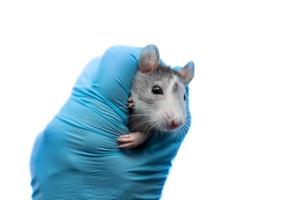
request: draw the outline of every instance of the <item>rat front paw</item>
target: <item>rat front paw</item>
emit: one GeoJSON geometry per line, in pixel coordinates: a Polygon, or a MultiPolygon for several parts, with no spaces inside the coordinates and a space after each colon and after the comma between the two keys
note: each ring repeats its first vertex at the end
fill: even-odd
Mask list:
{"type": "Polygon", "coordinates": [[[140,132],[133,132],[128,134],[119,136],[118,140],[119,144],[119,148],[122,148],[131,149],[136,147],[143,143],[147,138],[147,135],[140,132]]]}
{"type": "Polygon", "coordinates": [[[132,97],[129,97],[128,100],[128,107],[129,109],[133,109],[133,108],[135,104],[132,97]]]}

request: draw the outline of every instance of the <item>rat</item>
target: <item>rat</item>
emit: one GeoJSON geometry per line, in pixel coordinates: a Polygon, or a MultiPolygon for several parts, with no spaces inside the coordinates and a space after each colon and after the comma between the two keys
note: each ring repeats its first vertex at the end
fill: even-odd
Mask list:
{"type": "Polygon", "coordinates": [[[128,126],[129,130],[129,134],[122,135],[118,137],[119,148],[131,149],[137,147],[145,142],[151,133],[164,132],[170,133],[170,134],[185,124],[186,116],[185,88],[193,78],[194,74],[194,63],[191,61],[187,63],[184,67],[178,70],[173,69],[169,66],[165,65],[160,59],[158,47],[154,45],[148,45],[142,49],[139,58],[139,68],[133,82],[130,96],[128,100],[129,116],[129,121],[128,126]]]}

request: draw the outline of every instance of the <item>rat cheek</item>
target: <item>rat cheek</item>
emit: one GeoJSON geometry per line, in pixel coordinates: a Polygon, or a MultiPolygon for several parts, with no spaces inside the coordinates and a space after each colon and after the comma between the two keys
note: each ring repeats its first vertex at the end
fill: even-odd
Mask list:
{"type": "Polygon", "coordinates": [[[149,111],[149,124],[151,124],[153,129],[156,130],[160,130],[162,126],[161,124],[161,120],[160,116],[158,112],[152,112],[150,113],[149,111]]]}
{"type": "Polygon", "coordinates": [[[165,121],[164,115],[165,111],[164,107],[161,106],[163,105],[157,105],[157,108],[153,109],[153,111],[151,115],[151,119],[154,123],[157,128],[160,129],[163,127],[164,127],[165,121]]]}

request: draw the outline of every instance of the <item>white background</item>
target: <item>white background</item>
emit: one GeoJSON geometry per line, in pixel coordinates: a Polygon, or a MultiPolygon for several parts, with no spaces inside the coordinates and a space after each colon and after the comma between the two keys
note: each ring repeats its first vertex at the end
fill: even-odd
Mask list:
{"type": "Polygon", "coordinates": [[[299,1],[281,0],[224,1],[220,0],[200,1],[111,1],[14,1],[0,2],[0,124],[0,199],[30,199],[31,194],[29,168],[30,151],[35,137],[44,127],[66,100],[79,73],[90,59],[101,54],[108,47],[117,44],[143,46],[152,42],[159,46],[162,58],[170,65],[183,65],[190,60],[194,60],[196,67],[196,74],[191,86],[191,95],[190,100],[193,119],[191,129],[176,159],[163,193],[163,200],[183,199],[220,200],[226,199],[235,200],[300,199],[300,10],[299,1]]]}

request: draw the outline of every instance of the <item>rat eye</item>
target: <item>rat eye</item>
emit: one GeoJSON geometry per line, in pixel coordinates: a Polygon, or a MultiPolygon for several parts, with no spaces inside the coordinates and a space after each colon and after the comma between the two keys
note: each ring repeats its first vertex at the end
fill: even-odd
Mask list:
{"type": "Polygon", "coordinates": [[[154,85],[152,88],[152,93],[154,94],[158,94],[156,95],[161,94],[162,96],[163,92],[162,89],[160,89],[162,88],[157,85],[154,85]]]}

